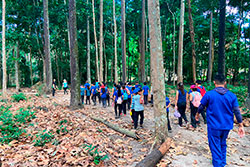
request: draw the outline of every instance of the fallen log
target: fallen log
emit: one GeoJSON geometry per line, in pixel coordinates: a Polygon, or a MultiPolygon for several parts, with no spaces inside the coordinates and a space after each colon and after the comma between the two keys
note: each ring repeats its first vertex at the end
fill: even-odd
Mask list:
{"type": "Polygon", "coordinates": [[[135,166],[138,167],[153,167],[157,165],[157,164],[165,154],[166,154],[170,147],[171,143],[171,139],[169,137],[159,148],[155,149],[141,161],[135,166]]]}
{"type": "Polygon", "coordinates": [[[131,137],[135,139],[139,139],[139,136],[135,133],[126,129],[120,127],[111,123],[106,120],[99,118],[91,116],[90,117],[90,118],[98,122],[100,122],[104,124],[114,130],[121,133],[127,135],[125,136],[131,137]]]}

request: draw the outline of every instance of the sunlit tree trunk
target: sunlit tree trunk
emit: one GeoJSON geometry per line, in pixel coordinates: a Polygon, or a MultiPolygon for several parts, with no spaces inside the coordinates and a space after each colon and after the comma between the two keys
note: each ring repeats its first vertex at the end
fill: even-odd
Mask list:
{"type": "Polygon", "coordinates": [[[100,80],[100,76],[99,71],[100,73],[99,68],[99,64],[98,49],[98,43],[96,31],[95,18],[95,3],[94,1],[96,0],[92,0],[92,6],[93,20],[94,35],[95,44],[96,58],[96,76],[98,80],[100,80]]]}
{"type": "Polygon", "coordinates": [[[178,77],[177,82],[183,82],[183,43],[184,27],[184,20],[185,4],[185,0],[181,0],[181,4],[180,19],[179,36],[179,40],[178,57],[178,69],[177,74],[178,72],[178,77]]]}
{"type": "Polygon", "coordinates": [[[212,73],[213,69],[212,58],[212,49],[213,45],[212,47],[213,43],[213,11],[211,11],[210,14],[210,30],[209,45],[209,58],[208,73],[208,83],[210,84],[212,80],[212,73]]]}
{"type": "Polygon", "coordinates": [[[121,22],[122,36],[122,42],[121,40],[122,48],[122,81],[125,82],[126,80],[126,31],[125,24],[126,26],[125,21],[125,0],[121,0],[121,16],[122,24],[121,22]]]}
{"type": "Polygon", "coordinates": [[[175,45],[176,41],[175,40],[176,24],[175,14],[171,11],[168,4],[167,5],[169,10],[172,15],[173,19],[173,84],[175,87],[175,76],[176,70],[175,72],[176,66],[175,68],[176,60],[175,45]]]}
{"type": "Polygon", "coordinates": [[[194,84],[196,81],[196,59],[195,44],[195,36],[193,22],[192,15],[192,11],[191,4],[190,0],[187,0],[188,4],[189,21],[189,23],[190,34],[192,45],[192,63],[193,79],[194,84]]]}
{"type": "MultiPolygon", "coordinates": [[[[20,54],[19,47],[19,43],[17,43],[16,49],[16,53],[15,68],[15,80],[16,88],[16,92],[19,92],[20,88],[19,79],[20,81],[19,76],[19,62],[18,64],[19,60],[19,56],[20,54]]],[[[13,49],[13,57],[15,53],[15,49],[13,49]]]]}
{"type": "Polygon", "coordinates": [[[104,81],[103,78],[103,0],[100,0],[100,40],[99,38],[100,44],[99,42],[100,50],[100,54],[99,52],[100,56],[100,80],[101,82],[104,81]]]}
{"type": "Polygon", "coordinates": [[[6,7],[6,3],[5,0],[2,0],[2,60],[3,76],[3,81],[2,85],[3,83],[2,90],[4,99],[7,95],[7,74],[6,67],[7,69],[6,64],[6,48],[5,43],[6,41],[5,36],[6,24],[5,26],[6,19],[5,21],[6,9],[5,11],[6,7]]]}
{"type": "Polygon", "coordinates": [[[115,83],[118,83],[118,79],[117,64],[117,30],[116,17],[116,13],[115,0],[113,0],[113,13],[114,29],[114,48],[115,60],[115,64],[114,62],[115,66],[115,83]]]}
{"type": "MultiPolygon", "coordinates": [[[[89,82],[90,84],[91,82],[91,73],[90,58],[90,36],[89,21],[89,16],[87,16],[87,79],[89,82]]],[[[87,1],[87,5],[89,5],[89,4],[88,0],[87,1]]]]}
{"type": "Polygon", "coordinates": [[[75,0],[69,0],[69,22],[70,40],[70,63],[71,81],[71,93],[70,106],[74,109],[79,107],[80,105],[81,107],[80,98],[80,85],[79,66],[78,47],[77,36],[77,32],[76,13],[76,5],[75,0]]]}
{"type": "Polygon", "coordinates": [[[159,0],[148,0],[148,10],[150,38],[150,43],[151,65],[151,80],[153,88],[154,98],[154,110],[155,126],[155,130],[156,144],[160,144],[165,141],[166,138],[168,134],[167,131],[167,123],[165,107],[165,84],[164,71],[163,62],[161,32],[160,15],[159,0]]]}
{"type": "Polygon", "coordinates": [[[145,77],[145,0],[142,0],[142,13],[141,18],[142,20],[141,25],[142,23],[141,28],[141,51],[140,66],[140,80],[141,82],[145,82],[146,78],[145,77]]]}
{"type": "Polygon", "coordinates": [[[225,18],[226,4],[226,0],[220,0],[220,14],[219,31],[219,51],[218,68],[218,73],[224,75],[225,75],[225,18]]]}
{"type": "Polygon", "coordinates": [[[43,0],[43,4],[44,20],[44,37],[45,41],[44,45],[45,61],[46,79],[46,93],[50,93],[51,92],[52,84],[52,71],[51,62],[50,47],[49,30],[49,25],[48,8],[48,0],[43,0]]]}

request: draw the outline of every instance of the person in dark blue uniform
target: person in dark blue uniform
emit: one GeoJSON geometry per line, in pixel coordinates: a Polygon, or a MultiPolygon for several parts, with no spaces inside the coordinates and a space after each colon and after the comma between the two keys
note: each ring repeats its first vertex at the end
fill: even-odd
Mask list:
{"type": "Polygon", "coordinates": [[[234,119],[234,114],[239,124],[239,128],[238,133],[242,138],[245,134],[243,126],[242,119],[236,95],[224,87],[226,84],[224,75],[216,75],[214,79],[214,83],[216,88],[206,93],[202,99],[196,115],[196,120],[199,120],[199,114],[207,107],[207,130],[209,145],[212,155],[212,162],[214,167],[224,167],[226,164],[226,150],[227,146],[226,141],[230,130],[233,129],[234,119]]]}

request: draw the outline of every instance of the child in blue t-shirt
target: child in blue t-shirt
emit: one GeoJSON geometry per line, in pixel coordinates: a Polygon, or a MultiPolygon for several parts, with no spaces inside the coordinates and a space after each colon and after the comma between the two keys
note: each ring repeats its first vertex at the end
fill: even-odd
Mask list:
{"type": "Polygon", "coordinates": [[[148,104],[148,100],[149,88],[146,83],[145,81],[144,84],[144,85],[142,89],[143,89],[144,100],[144,104],[147,105],[148,104]]]}
{"type": "Polygon", "coordinates": [[[80,90],[81,100],[82,104],[84,104],[84,100],[85,88],[84,89],[83,85],[80,86],[80,90]]]}
{"type": "Polygon", "coordinates": [[[166,108],[167,118],[168,130],[170,133],[172,129],[171,128],[169,116],[169,110],[170,104],[171,106],[170,100],[167,96],[166,99],[166,108]]]}

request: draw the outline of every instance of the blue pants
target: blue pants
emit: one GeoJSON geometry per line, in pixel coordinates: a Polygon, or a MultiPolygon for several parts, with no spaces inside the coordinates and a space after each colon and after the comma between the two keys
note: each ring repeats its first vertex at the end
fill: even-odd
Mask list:
{"type": "Polygon", "coordinates": [[[217,130],[209,128],[208,129],[208,138],[210,150],[212,154],[212,162],[214,167],[224,167],[226,164],[226,156],[227,150],[226,152],[227,146],[226,141],[230,130],[217,130]]]}

